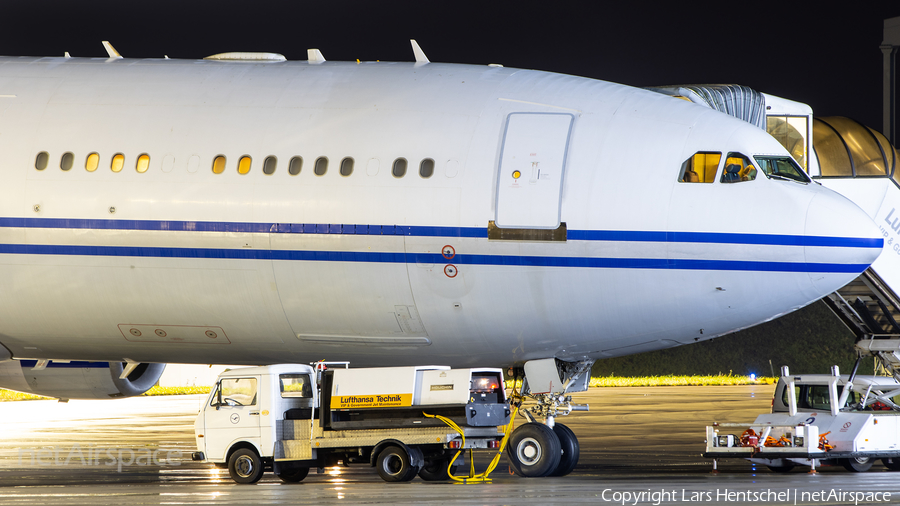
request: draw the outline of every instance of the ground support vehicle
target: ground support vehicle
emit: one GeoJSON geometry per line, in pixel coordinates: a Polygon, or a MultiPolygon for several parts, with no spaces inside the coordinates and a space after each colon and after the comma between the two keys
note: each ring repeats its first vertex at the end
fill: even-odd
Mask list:
{"type": "Polygon", "coordinates": [[[511,414],[504,389],[502,372],[498,369],[451,369],[441,366],[348,369],[328,369],[322,365],[279,364],[270,366],[233,369],[222,373],[194,425],[198,449],[192,457],[227,467],[232,478],[239,483],[255,483],[269,469],[286,482],[296,482],[306,478],[311,467],[320,469],[340,463],[364,463],[374,466],[384,481],[399,482],[412,480],[417,474],[425,480],[450,479],[452,460],[461,449],[492,449],[499,452],[511,414]]]}
{"type": "Polygon", "coordinates": [[[706,427],[706,450],[702,456],[716,460],[723,458],[744,458],[752,462],[765,465],[775,472],[787,472],[797,465],[810,466],[812,473],[819,465],[840,465],[853,472],[867,471],[879,458],[889,470],[900,470],[900,407],[893,399],[900,394],[900,382],[893,377],[841,375],[835,365],[830,375],[790,375],[786,367],[782,368],[782,375],[777,384],[771,413],[760,414],[753,423],[719,423],[706,427]]]}

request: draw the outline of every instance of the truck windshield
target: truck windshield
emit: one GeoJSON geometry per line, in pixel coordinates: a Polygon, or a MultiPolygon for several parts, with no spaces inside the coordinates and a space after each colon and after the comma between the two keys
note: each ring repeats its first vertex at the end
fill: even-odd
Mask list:
{"type": "Polygon", "coordinates": [[[811,182],[809,178],[806,174],[791,157],[783,156],[753,156],[757,164],[770,179],[785,179],[805,183],[811,182]]]}

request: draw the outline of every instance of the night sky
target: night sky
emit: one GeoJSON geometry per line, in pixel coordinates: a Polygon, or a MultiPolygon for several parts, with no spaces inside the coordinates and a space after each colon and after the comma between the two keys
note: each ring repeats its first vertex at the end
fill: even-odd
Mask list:
{"type": "Polygon", "coordinates": [[[499,63],[508,67],[527,68],[579,75],[637,86],[672,84],[733,83],[810,104],[818,116],[847,115],[881,131],[882,55],[879,49],[884,18],[900,16],[900,0],[841,2],[837,9],[832,2],[730,2],[651,2],[598,0],[581,2],[422,1],[354,2],[333,0],[253,1],[75,1],[3,0],[0,54],[39,56],[105,56],[100,40],[110,40],[125,57],[198,58],[225,51],[265,51],[282,53],[289,59],[306,59],[306,48],[320,48],[328,60],[412,61],[408,38],[416,38],[431,61],[476,64],[499,63]]]}

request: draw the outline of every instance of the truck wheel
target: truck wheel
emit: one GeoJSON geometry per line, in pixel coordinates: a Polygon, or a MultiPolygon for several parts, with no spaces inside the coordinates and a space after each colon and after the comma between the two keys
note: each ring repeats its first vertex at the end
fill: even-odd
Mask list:
{"type": "Polygon", "coordinates": [[[881,458],[883,464],[888,470],[893,471],[900,471],[900,458],[881,458]]]}
{"type": "Polygon", "coordinates": [[[788,462],[783,465],[778,466],[772,465],[767,466],[772,472],[779,473],[787,473],[791,471],[795,466],[795,464],[788,462]]]}
{"type": "Polygon", "coordinates": [[[577,464],[580,456],[580,446],[576,437],[572,430],[562,424],[556,423],[553,428],[553,431],[559,439],[562,453],[557,468],[548,475],[551,476],[565,476],[572,472],[577,464]]]}
{"type": "Polygon", "coordinates": [[[445,458],[438,459],[427,461],[423,468],[419,472],[418,474],[421,479],[425,481],[445,481],[450,479],[450,473],[455,474],[456,468],[459,466],[455,465],[448,473],[448,466],[451,459],[445,458]]]}
{"type": "Polygon", "coordinates": [[[853,472],[865,472],[869,470],[872,466],[874,462],[871,458],[867,457],[861,457],[855,458],[842,459],[842,464],[846,470],[853,472]]]}
{"type": "Polygon", "coordinates": [[[510,437],[507,444],[507,458],[511,467],[517,475],[525,477],[541,477],[549,475],[558,468],[561,456],[561,448],[559,439],[554,431],[545,425],[533,422],[522,425],[515,430],[510,437]]]}
{"type": "Polygon", "coordinates": [[[282,481],[292,483],[300,482],[309,475],[309,467],[299,467],[286,470],[276,475],[282,480],[282,481]]]}
{"type": "Polygon", "coordinates": [[[384,481],[391,482],[403,482],[412,480],[416,475],[417,469],[410,465],[410,460],[409,456],[405,450],[397,446],[391,445],[382,450],[378,457],[376,466],[378,473],[384,481]]]}
{"type": "Polygon", "coordinates": [[[258,482],[261,478],[263,474],[263,465],[261,460],[254,450],[243,448],[234,452],[229,459],[228,464],[229,474],[234,481],[240,484],[250,484],[258,482]]]}

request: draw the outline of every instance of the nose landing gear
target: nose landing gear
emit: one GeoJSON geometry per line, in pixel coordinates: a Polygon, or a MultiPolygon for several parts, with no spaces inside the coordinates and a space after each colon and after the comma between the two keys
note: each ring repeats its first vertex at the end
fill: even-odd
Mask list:
{"type": "MultiPolygon", "coordinates": [[[[589,373],[594,361],[566,362],[551,358],[526,362],[521,394],[514,390],[510,398],[510,403],[517,403],[520,407],[519,412],[530,421],[516,428],[511,435],[507,444],[507,458],[511,468],[517,475],[526,477],[563,476],[570,473],[577,464],[580,452],[578,440],[573,431],[564,425],[556,422],[556,417],[569,414],[573,411],[588,411],[588,405],[572,404],[572,397],[566,393],[586,391],[590,377],[589,373]],[[542,385],[543,392],[530,385],[542,385]],[[544,423],[537,422],[536,417],[544,418],[544,423]]],[[[520,369],[514,376],[516,385],[520,376],[520,369]]]]}

